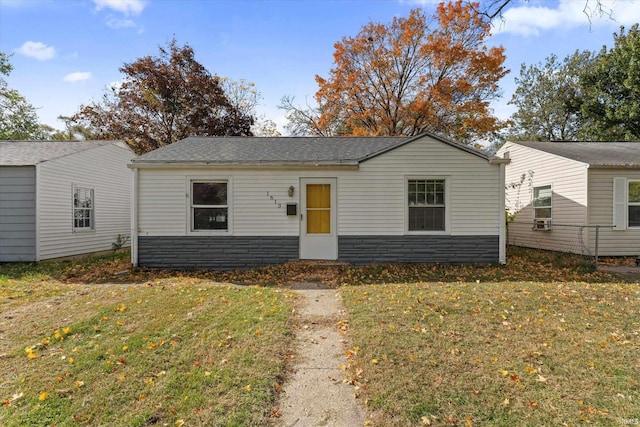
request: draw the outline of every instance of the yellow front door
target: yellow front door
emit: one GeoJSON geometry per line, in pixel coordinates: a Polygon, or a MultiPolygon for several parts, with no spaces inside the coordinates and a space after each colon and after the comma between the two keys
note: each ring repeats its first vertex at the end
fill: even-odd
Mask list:
{"type": "Polygon", "coordinates": [[[322,234],[331,233],[331,184],[306,184],[306,201],[307,229],[307,234],[322,234]]]}
{"type": "Polygon", "coordinates": [[[317,259],[332,260],[337,259],[336,205],[336,178],[307,178],[301,180],[301,219],[300,242],[300,259],[317,259]]]}

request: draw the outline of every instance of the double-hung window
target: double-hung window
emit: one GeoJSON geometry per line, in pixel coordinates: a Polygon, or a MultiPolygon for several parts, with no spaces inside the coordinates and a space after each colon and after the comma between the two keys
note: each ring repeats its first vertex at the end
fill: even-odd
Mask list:
{"type": "Polygon", "coordinates": [[[533,192],[533,199],[534,219],[545,219],[552,218],[552,190],[551,185],[544,186],[534,187],[533,192]]]}
{"type": "Polygon", "coordinates": [[[229,231],[228,181],[192,180],[191,185],[191,231],[229,231]]]}
{"type": "Polygon", "coordinates": [[[640,227],[640,181],[634,181],[628,180],[628,227],[640,227]]]}
{"type": "Polygon", "coordinates": [[[94,190],[90,188],[77,187],[73,186],[73,227],[74,231],[87,230],[94,230],[94,190]]]}
{"type": "Polygon", "coordinates": [[[407,184],[408,208],[408,231],[445,231],[446,225],[446,187],[444,179],[409,179],[407,184]]]}

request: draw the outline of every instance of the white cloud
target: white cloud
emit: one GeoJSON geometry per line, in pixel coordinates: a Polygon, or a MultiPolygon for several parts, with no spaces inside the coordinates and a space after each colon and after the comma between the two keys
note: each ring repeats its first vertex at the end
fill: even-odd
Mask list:
{"type": "Polygon", "coordinates": [[[510,33],[525,36],[537,36],[544,31],[557,28],[566,29],[589,25],[595,26],[610,25],[614,26],[627,25],[640,21],[640,3],[632,0],[627,1],[605,0],[559,0],[556,8],[547,7],[545,2],[534,4],[534,3],[511,7],[504,12],[502,21],[496,19],[494,33],[510,33]]]}
{"type": "Polygon", "coordinates": [[[106,8],[122,13],[128,16],[131,15],[137,15],[141,13],[146,6],[146,0],[92,0],[96,6],[96,10],[99,11],[106,8]]]}
{"type": "Polygon", "coordinates": [[[91,78],[92,74],[89,72],[72,72],[74,73],[67,74],[63,79],[64,81],[69,82],[76,82],[88,80],[91,78]]]}
{"type": "Polygon", "coordinates": [[[41,42],[27,41],[19,48],[15,51],[25,56],[33,58],[42,61],[51,60],[55,55],[55,48],[51,46],[47,46],[41,42]]]}
{"type": "Polygon", "coordinates": [[[132,20],[127,18],[119,18],[110,14],[106,19],[107,26],[113,29],[132,28],[136,27],[136,23],[132,20]]]}

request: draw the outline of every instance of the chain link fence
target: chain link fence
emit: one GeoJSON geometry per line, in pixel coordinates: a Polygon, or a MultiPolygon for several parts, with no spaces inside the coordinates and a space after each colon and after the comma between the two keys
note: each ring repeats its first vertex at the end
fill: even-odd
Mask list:
{"type": "Polygon", "coordinates": [[[571,253],[592,257],[597,267],[599,253],[600,231],[604,229],[613,229],[614,225],[557,224],[550,220],[538,220],[536,221],[511,221],[507,223],[507,243],[510,245],[542,249],[546,250],[571,253]]]}

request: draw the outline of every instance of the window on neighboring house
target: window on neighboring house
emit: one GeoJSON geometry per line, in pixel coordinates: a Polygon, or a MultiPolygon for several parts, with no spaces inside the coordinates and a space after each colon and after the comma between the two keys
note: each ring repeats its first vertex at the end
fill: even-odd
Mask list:
{"type": "Polygon", "coordinates": [[[79,187],[74,187],[73,192],[73,226],[74,230],[94,230],[94,189],[79,187]]]}
{"type": "Polygon", "coordinates": [[[445,189],[445,179],[408,179],[408,231],[445,231],[446,222],[445,189]]]}
{"type": "Polygon", "coordinates": [[[191,225],[192,231],[214,230],[228,231],[228,196],[227,191],[228,185],[228,181],[191,181],[191,225]]]}
{"type": "Polygon", "coordinates": [[[628,227],[640,227],[640,181],[628,181],[628,227]]]}
{"type": "Polygon", "coordinates": [[[552,193],[551,184],[546,186],[534,187],[533,192],[533,200],[534,218],[539,219],[552,218],[552,193]]]}

